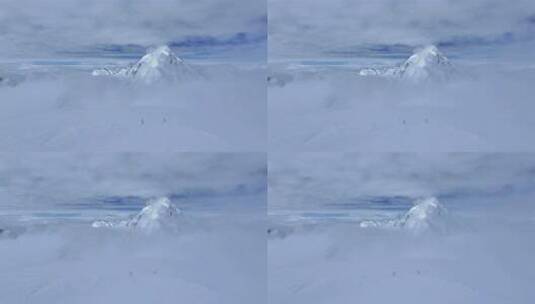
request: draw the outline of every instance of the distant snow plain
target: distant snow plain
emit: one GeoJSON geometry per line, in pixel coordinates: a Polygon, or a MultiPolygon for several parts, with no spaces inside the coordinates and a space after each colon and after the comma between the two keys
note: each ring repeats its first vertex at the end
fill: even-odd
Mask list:
{"type": "Polygon", "coordinates": [[[535,296],[532,286],[535,270],[530,254],[535,250],[532,240],[534,233],[533,220],[511,221],[502,217],[494,217],[464,218],[461,222],[466,226],[444,234],[431,234],[414,235],[405,231],[377,230],[359,228],[358,223],[337,222],[332,220],[309,225],[296,223],[290,226],[294,230],[285,236],[271,238],[268,245],[268,284],[271,303],[415,303],[530,303],[535,296]]]}
{"type": "Polygon", "coordinates": [[[0,150],[5,151],[90,151],[101,152],[158,151],[163,152],[200,151],[212,152],[233,151],[242,152],[266,150],[266,143],[265,70],[260,66],[253,64],[236,65],[214,64],[195,68],[203,70],[207,77],[202,79],[169,83],[161,82],[150,85],[135,85],[118,79],[94,77],[91,69],[38,70],[33,76],[21,81],[15,86],[0,86],[0,150]]]}
{"type": "Polygon", "coordinates": [[[0,239],[1,262],[0,267],[0,303],[178,303],[266,303],[266,255],[265,228],[255,216],[244,217],[221,214],[217,216],[186,216],[180,222],[180,233],[168,233],[162,232],[147,234],[107,229],[96,229],[91,227],[91,223],[60,222],[36,225],[28,223],[24,226],[25,231],[16,237],[2,235],[0,239]]]}
{"type": "Polygon", "coordinates": [[[478,152],[507,152],[535,150],[535,145],[529,140],[535,121],[532,114],[534,107],[532,98],[535,94],[532,84],[535,78],[535,71],[528,65],[524,66],[488,63],[471,63],[464,60],[450,60],[459,73],[447,82],[425,81],[413,83],[386,78],[358,75],[361,69],[375,66],[376,62],[380,62],[379,66],[391,66],[404,61],[389,60],[387,64],[379,60],[363,59],[358,62],[331,59],[321,63],[293,61],[270,63],[268,75],[274,79],[268,90],[269,149],[273,151],[331,151],[404,152],[478,152]]]}

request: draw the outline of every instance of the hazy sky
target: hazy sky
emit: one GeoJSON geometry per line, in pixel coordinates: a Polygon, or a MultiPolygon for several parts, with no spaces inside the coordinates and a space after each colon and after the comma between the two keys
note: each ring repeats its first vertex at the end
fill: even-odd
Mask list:
{"type": "Polygon", "coordinates": [[[28,58],[67,57],[75,55],[90,56],[112,55],[136,53],[151,45],[169,44],[191,56],[200,56],[262,58],[265,54],[266,26],[266,1],[256,0],[200,0],[196,1],[174,0],[142,1],[118,0],[95,1],[73,0],[3,0],[0,9],[0,56],[4,58],[28,58]]]}
{"type": "Polygon", "coordinates": [[[502,47],[507,47],[502,53],[514,51],[527,56],[535,46],[535,2],[528,0],[517,0],[510,2],[499,0],[411,0],[407,1],[387,0],[376,1],[360,0],[270,0],[266,1],[256,0],[202,0],[196,1],[174,0],[144,1],[113,0],[105,1],[60,0],[3,0],[0,9],[0,57],[7,58],[59,58],[113,56],[139,56],[148,45],[171,44],[185,57],[251,60],[265,60],[267,43],[269,38],[270,58],[344,56],[390,56],[400,54],[404,56],[416,46],[433,43],[446,49],[461,50],[480,54],[494,52],[502,47]]]}
{"type": "Polygon", "coordinates": [[[511,45],[528,43],[532,50],[535,36],[535,2],[530,0],[503,1],[499,0],[410,0],[406,1],[390,0],[373,1],[365,0],[268,0],[269,12],[269,52],[270,58],[309,56],[314,57],[329,56],[372,55],[388,55],[393,52],[404,52],[416,46],[434,43],[445,48],[467,48],[511,45]]]}
{"type": "Polygon", "coordinates": [[[456,154],[437,154],[429,153],[423,154],[341,153],[302,153],[291,156],[287,154],[275,154],[270,157],[268,187],[270,209],[320,209],[325,207],[362,206],[371,203],[387,203],[399,200],[406,200],[410,203],[411,199],[429,196],[435,196],[447,203],[454,201],[460,201],[472,203],[509,203],[515,201],[530,203],[535,196],[535,154],[480,154],[476,153],[456,154]]]}
{"type": "Polygon", "coordinates": [[[49,154],[45,153],[11,154],[6,153],[0,155],[0,210],[44,210],[53,211],[58,208],[74,208],[137,209],[149,197],[167,196],[180,203],[199,202],[212,203],[216,201],[230,203],[244,203],[265,209],[266,175],[265,155],[261,153],[138,153],[92,154],[69,153],[49,154]]]}

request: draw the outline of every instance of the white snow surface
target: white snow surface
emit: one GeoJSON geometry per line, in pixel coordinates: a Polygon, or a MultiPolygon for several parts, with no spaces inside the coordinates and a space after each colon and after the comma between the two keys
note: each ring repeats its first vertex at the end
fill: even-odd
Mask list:
{"type": "Polygon", "coordinates": [[[264,69],[255,65],[214,64],[203,64],[203,72],[208,78],[197,81],[160,81],[147,85],[138,81],[126,81],[116,77],[92,77],[87,70],[42,75],[28,78],[13,87],[6,85],[0,86],[0,148],[4,151],[41,151],[164,152],[200,151],[205,152],[240,151],[262,151],[266,146],[267,127],[265,77],[264,69]]]}
{"type": "Polygon", "coordinates": [[[534,246],[531,240],[535,232],[532,223],[525,222],[512,224],[498,220],[488,223],[484,217],[471,220],[472,228],[449,234],[424,234],[416,236],[404,233],[394,233],[381,229],[359,229],[353,224],[321,224],[295,231],[283,238],[270,238],[268,247],[269,293],[272,303],[342,304],[347,303],[496,303],[531,303],[535,294],[531,286],[534,268],[530,255],[534,246]]]}
{"type": "Polygon", "coordinates": [[[187,64],[172,51],[168,46],[164,45],[148,50],[146,54],[136,63],[127,67],[115,70],[109,68],[97,69],[92,72],[92,76],[109,76],[131,80],[147,84],[151,84],[160,81],[182,81],[197,80],[201,78],[200,73],[187,64]]]}
{"type": "MultiPolygon", "coordinates": [[[[265,303],[266,270],[265,266],[266,256],[263,226],[252,220],[219,214],[214,216],[197,215],[180,233],[161,233],[148,235],[143,233],[124,233],[116,229],[94,229],[84,223],[68,223],[42,226],[28,231],[13,238],[0,236],[0,303],[22,303],[35,304],[62,303],[83,304],[87,303],[172,304],[178,303],[199,304],[236,304],[265,303]]],[[[161,214],[150,211],[147,215],[161,214]]]]}
{"type": "MultiPolygon", "coordinates": [[[[299,151],[338,152],[343,151],[376,152],[496,152],[533,151],[535,147],[532,141],[525,141],[532,136],[529,131],[535,123],[532,113],[535,107],[531,100],[535,92],[532,84],[535,78],[535,70],[527,68],[516,70],[489,65],[475,67],[460,63],[455,68],[454,77],[446,81],[407,81],[385,77],[360,77],[355,75],[355,66],[350,73],[345,67],[310,66],[298,69],[287,64],[271,67],[270,75],[271,84],[268,89],[268,149],[278,151],[299,151]]],[[[417,77],[430,74],[449,75],[450,66],[438,57],[430,56],[437,61],[411,60],[403,73],[417,77]]]]}

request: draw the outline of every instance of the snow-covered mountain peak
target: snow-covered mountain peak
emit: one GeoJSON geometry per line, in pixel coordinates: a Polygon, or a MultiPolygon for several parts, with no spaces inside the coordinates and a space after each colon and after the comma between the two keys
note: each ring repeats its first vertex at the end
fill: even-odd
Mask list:
{"type": "Polygon", "coordinates": [[[146,206],[140,211],[140,213],[129,222],[129,226],[146,231],[151,231],[159,229],[163,226],[167,226],[174,223],[176,216],[182,212],[171,203],[169,199],[164,197],[148,201],[146,206]]]}
{"type": "Polygon", "coordinates": [[[156,67],[168,64],[171,65],[177,64],[183,62],[183,60],[176,56],[168,46],[164,45],[156,48],[150,49],[149,50],[146,55],[145,55],[140,59],[139,63],[145,63],[153,67],[156,67]]]}
{"type": "Polygon", "coordinates": [[[178,65],[183,64],[183,60],[176,56],[169,47],[164,45],[153,49],[149,49],[146,55],[143,56],[134,67],[133,73],[139,73],[145,75],[152,71],[156,71],[162,73],[174,68],[178,65]]]}
{"type": "Polygon", "coordinates": [[[416,50],[408,59],[399,66],[388,68],[369,68],[360,70],[359,74],[362,76],[371,76],[393,78],[416,83],[429,80],[434,81],[442,81],[450,79],[455,72],[455,70],[449,59],[440,52],[436,46],[432,45],[416,50]]]}
{"type": "Polygon", "coordinates": [[[149,49],[145,55],[136,63],[125,68],[114,70],[105,68],[96,70],[92,72],[92,76],[110,76],[129,79],[147,84],[151,84],[162,80],[171,81],[192,80],[200,78],[200,73],[188,65],[171,50],[172,49],[165,45],[149,49]]]}
{"type": "Polygon", "coordinates": [[[435,197],[431,197],[415,201],[414,206],[409,209],[404,215],[392,219],[364,221],[359,224],[363,228],[399,229],[407,230],[412,233],[418,234],[431,231],[434,232],[442,232],[446,231],[449,219],[448,213],[447,209],[443,207],[435,197]]]}
{"type": "Polygon", "coordinates": [[[444,219],[447,215],[447,211],[434,196],[416,201],[414,206],[406,213],[402,220],[405,228],[414,231],[418,232],[436,228],[441,231],[444,224],[444,219]]]}
{"type": "Polygon", "coordinates": [[[415,53],[406,60],[400,68],[400,76],[405,79],[418,81],[430,79],[440,80],[444,80],[448,78],[452,71],[452,66],[449,61],[435,46],[431,45],[416,51],[415,53]]]}
{"type": "Polygon", "coordinates": [[[418,50],[412,55],[408,58],[404,65],[405,66],[413,65],[415,66],[424,67],[432,65],[438,65],[449,64],[448,59],[440,52],[436,46],[432,45],[425,47],[418,50]]]}
{"type": "Polygon", "coordinates": [[[145,207],[136,215],[127,220],[117,221],[107,221],[101,220],[93,222],[92,226],[95,228],[117,228],[144,232],[145,233],[151,233],[162,229],[168,231],[176,230],[178,223],[177,216],[181,214],[181,210],[174,206],[169,199],[165,197],[153,199],[147,202],[145,207]]]}

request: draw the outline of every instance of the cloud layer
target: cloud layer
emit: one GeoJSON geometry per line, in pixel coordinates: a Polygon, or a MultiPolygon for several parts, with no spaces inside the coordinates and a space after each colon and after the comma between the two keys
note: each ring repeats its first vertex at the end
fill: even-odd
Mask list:
{"type": "Polygon", "coordinates": [[[179,42],[197,37],[217,41],[228,41],[240,33],[255,37],[262,36],[266,28],[265,18],[266,12],[265,3],[259,0],[245,1],[216,0],[184,1],[180,0],[138,1],[113,0],[107,1],[59,0],[49,1],[27,0],[5,0],[0,9],[0,44],[3,46],[0,55],[12,57],[40,57],[62,52],[85,50],[89,47],[112,45],[139,45],[146,46],[156,44],[179,42]]]}
{"type": "Polygon", "coordinates": [[[471,42],[486,43],[520,41],[532,39],[535,33],[535,2],[527,0],[514,1],[514,4],[498,0],[461,1],[457,0],[416,0],[406,1],[386,0],[376,1],[360,0],[356,1],[346,0],[323,1],[319,0],[292,0],[288,1],[276,0],[269,0],[269,40],[270,56],[276,57],[299,56],[319,56],[331,53],[357,51],[359,47],[403,44],[412,46],[433,43],[467,43],[471,42]]]}
{"type": "Polygon", "coordinates": [[[533,190],[535,185],[535,154],[483,154],[475,153],[453,154],[391,154],[377,153],[373,154],[343,153],[303,153],[292,156],[285,153],[270,157],[269,166],[269,210],[286,209],[320,209],[326,206],[344,205],[349,203],[365,205],[370,202],[398,197],[416,198],[424,196],[435,196],[445,199],[446,203],[453,201],[469,202],[469,204],[488,203],[499,201],[503,203],[517,199],[528,204],[535,195],[533,190]]]}
{"type": "Polygon", "coordinates": [[[265,157],[262,153],[128,153],[104,154],[56,153],[57,154],[30,153],[17,155],[4,153],[0,158],[0,208],[4,210],[42,210],[53,211],[58,208],[105,208],[124,207],[128,208],[129,203],[134,203],[133,209],[137,209],[144,198],[159,196],[168,196],[177,200],[187,201],[213,202],[216,198],[219,202],[232,203],[242,201],[254,208],[265,210],[265,188],[266,180],[265,157]],[[248,199],[240,200],[241,196],[248,199]]]}

